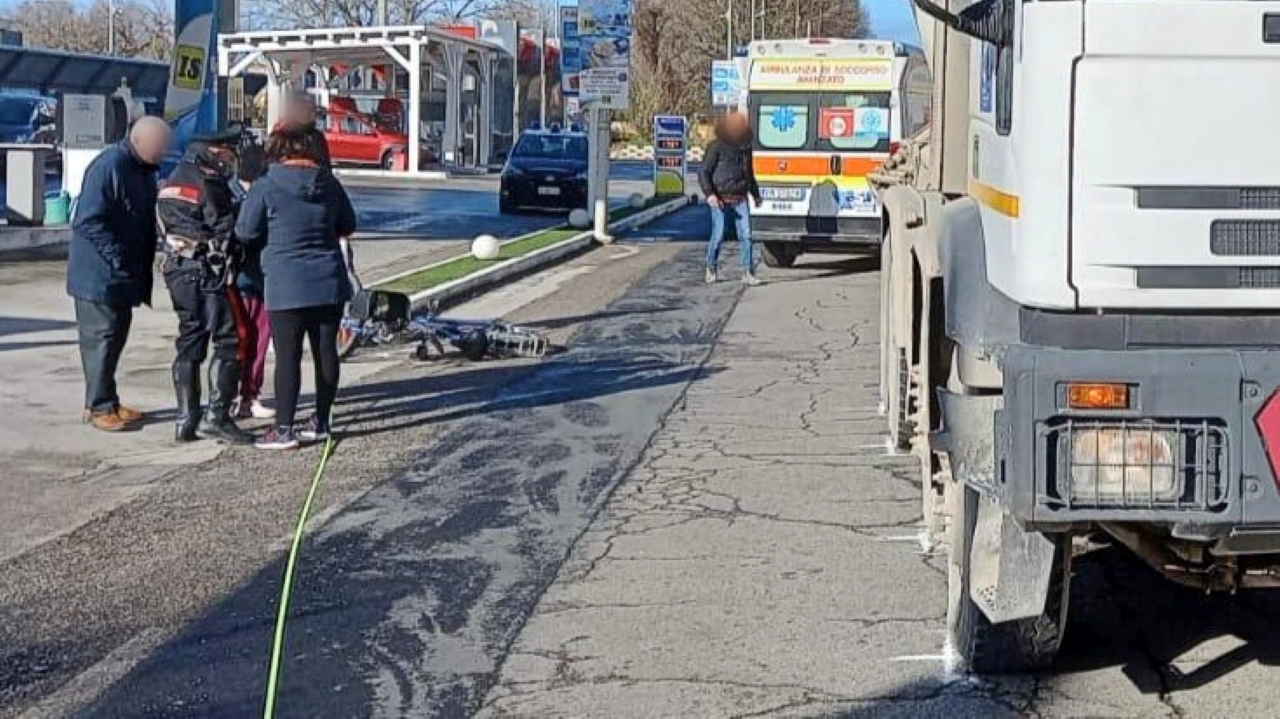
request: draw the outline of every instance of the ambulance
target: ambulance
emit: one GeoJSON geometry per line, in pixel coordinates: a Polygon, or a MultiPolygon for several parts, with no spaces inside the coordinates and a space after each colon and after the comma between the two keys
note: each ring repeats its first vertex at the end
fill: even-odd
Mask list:
{"type": "Polygon", "coordinates": [[[761,245],[764,262],[771,267],[789,267],[805,252],[856,253],[877,251],[882,238],[882,208],[866,177],[893,153],[902,139],[914,136],[927,127],[933,84],[921,50],[891,41],[812,38],[753,42],[748,49],[747,107],[755,129],[753,168],[763,196],[760,208],[752,208],[751,225],[753,240],[761,245]]]}

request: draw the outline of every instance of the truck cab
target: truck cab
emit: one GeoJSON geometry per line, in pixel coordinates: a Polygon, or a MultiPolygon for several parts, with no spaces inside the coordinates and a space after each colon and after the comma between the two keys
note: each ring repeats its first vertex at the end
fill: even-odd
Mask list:
{"type": "Polygon", "coordinates": [[[884,207],[886,233],[882,264],[882,399],[893,443],[920,457],[925,522],[950,559],[949,624],[953,644],[970,671],[993,673],[1041,668],[1052,662],[1063,635],[1072,568],[1084,539],[1124,546],[1172,581],[1208,592],[1280,587],[1280,183],[1275,177],[1280,150],[1270,131],[1280,119],[1280,99],[1264,90],[1280,82],[1280,1],[1132,0],[943,2],[916,0],[934,84],[930,127],[871,176],[884,207]],[[1196,92],[1211,98],[1209,110],[1187,100],[1196,92]]]}

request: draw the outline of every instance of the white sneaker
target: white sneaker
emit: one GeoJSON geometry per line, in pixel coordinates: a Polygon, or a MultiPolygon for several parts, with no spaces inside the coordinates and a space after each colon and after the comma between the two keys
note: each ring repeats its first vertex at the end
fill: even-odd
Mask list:
{"type": "Polygon", "coordinates": [[[757,286],[763,283],[752,273],[745,273],[742,277],[742,284],[746,286],[757,286]]]}
{"type": "Polygon", "coordinates": [[[249,411],[253,419],[272,419],[276,417],[276,411],[264,405],[258,400],[254,400],[250,406],[249,411]]]}
{"type": "Polygon", "coordinates": [[[717,282],[717,274],[715,270],[710,268],[706,268],[705,273],[704,280],[706,284],[713,284],[717,282]]]}

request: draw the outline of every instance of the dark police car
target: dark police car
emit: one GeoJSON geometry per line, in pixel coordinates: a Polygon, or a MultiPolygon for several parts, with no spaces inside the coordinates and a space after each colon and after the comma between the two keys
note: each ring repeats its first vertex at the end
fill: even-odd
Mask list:
{"type": "Polygon", "coordinates": [[[587,197],[588,137],[575,128],[565,132],[555,125],[546,130],[526,130],[520,137],[507,160],[501,176],[500,195],[500,212],[511,213],[523,208],[547,208],[567,210],[585,207],[587,197]]]}

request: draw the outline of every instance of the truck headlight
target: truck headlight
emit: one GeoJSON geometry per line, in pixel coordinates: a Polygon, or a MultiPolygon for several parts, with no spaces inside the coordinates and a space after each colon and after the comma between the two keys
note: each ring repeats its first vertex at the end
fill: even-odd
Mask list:
{"type": "Polygon", "coordinates": [[[1179,436],[1176,431],[1131,425],[1118,428],[1076,429],[1070,444],[1070,475],[1072,501],[1115,503],[1174,500],[1181,491],[1177,476],[1179,436]]]}

